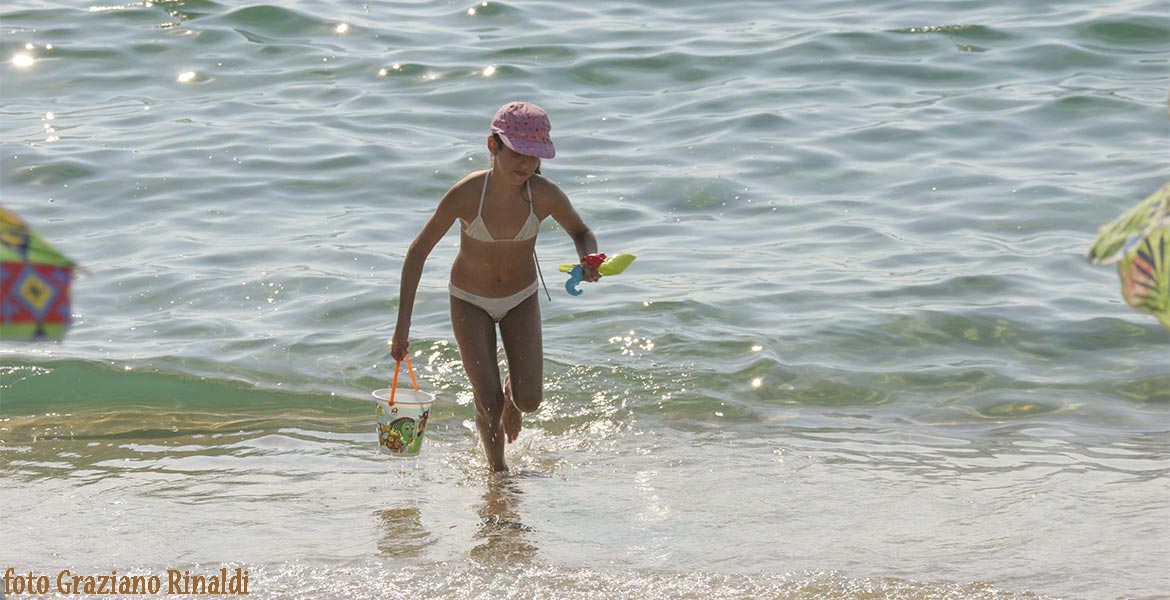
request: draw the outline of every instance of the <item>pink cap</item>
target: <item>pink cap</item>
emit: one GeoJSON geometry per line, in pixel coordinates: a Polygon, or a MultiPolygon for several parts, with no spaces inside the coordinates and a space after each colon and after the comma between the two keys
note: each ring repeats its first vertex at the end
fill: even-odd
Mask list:
{"type": "Polygon", "coordinates": [[[536,105],[525,102],[510,102],[501,107],[494,115],[491,125],[491,132],[498,135],[509,148],[518,153],[546,159],[553,159],[556,153],[550,136],[551,124],[546,112],[536,105]]]}

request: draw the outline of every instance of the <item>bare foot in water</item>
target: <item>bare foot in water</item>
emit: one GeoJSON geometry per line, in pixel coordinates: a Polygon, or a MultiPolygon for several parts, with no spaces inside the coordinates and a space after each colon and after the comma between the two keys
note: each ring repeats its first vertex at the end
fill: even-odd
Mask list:
{"type": "Polygon", "coordinates": [[[502,416],[502,424],[506,437],[508,443],[512,443],[517,439],[522,427],[522,414],[516,406],[512,398],[512,391],[510,381],[510,375],[505,377],[504,388],[505,403],[502,416]]]}

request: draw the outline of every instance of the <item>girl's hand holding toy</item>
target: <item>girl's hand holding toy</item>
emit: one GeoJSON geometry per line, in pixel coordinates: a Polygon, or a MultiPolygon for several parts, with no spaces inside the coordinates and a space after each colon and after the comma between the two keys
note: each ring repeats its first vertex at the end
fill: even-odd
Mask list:
{"type": "Polygon", "coordinates": [[[569,273],[570,277],[565,286],[567,293],[574,296],[582,295],[583,290],[577,289],[577,285],[582,281],[587,279],[585,270],[583,266],[588,266],[594,273],[602,276],[617,275],[624,271],[633,261],[636,257],[632,254],[620,253],[608,259],[603,252],[582,257],[581,263],[576,265],[568,264],[559,265],[559,271],[569,273]]]}

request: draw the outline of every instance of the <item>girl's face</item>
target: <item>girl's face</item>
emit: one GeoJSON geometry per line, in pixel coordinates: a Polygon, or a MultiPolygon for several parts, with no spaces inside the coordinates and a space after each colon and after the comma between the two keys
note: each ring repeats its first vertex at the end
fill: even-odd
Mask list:
{"type": "Polygon", "coordinates": [[[515,152],[504,144],[496,142],[495,138],[489,138],[488,147],[494,158],[494,175],[506,177],[509,182],[518,185],[523,184],[540,167],[540,158],[515,152]]]}

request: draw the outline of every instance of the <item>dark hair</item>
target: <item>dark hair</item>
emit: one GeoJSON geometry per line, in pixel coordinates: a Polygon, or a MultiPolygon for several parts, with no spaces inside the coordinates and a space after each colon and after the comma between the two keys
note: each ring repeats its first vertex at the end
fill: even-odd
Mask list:
{"type": "MultiPolygon", "coordinates": [[[[499,145],[507,146],[500,137],[498,133],[492,133],[492,137],[496,142],[499,145]]],[[[537,174],[542,174],[540,164],[541,166],[541,162],[538,158],[538,165],[534,172],[537,174]]]]}

